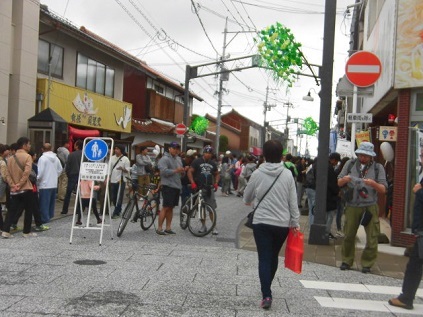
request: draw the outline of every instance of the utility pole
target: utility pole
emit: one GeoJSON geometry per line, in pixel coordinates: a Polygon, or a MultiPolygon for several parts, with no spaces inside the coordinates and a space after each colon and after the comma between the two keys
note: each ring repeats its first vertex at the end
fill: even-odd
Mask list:
{"type": "Polygon", "coordinates": [[[264,104],[263,103],[264,107],[263,113],[264,115],[264,123],[262,131],[261,142],[261,148],[263,148],[265,141],[266,143],[267,130],[268,122],[266,121],[267,111],[270,111],[272,107],[274,107],[277,105],[272,105],[268,104],[268,97],[270,88],[267,85],[266,90],[266,98],[264,104]]]}
{"type": "Polygon", "coordinates": [[[325,231],[326,215],[327,173],[329,165],[328,159],[329,149],[330,115],[331,111],[329,111],[332,100],[332,88],[333,66],[334,48],[335,26],[337,0],[325,0],[323,55],[321,73],[321,90],[320,113],[319,124],[320,122],[318,141],[319,141],[316,177],[316,181],[319,185],[316,189],[315,214],[314,221],[310,229],[309,244],[322,245],[326,245],[330,243],[325,231]]]}
{"type": "Polygon", "coordinates": [[[289,112],[289,108],[292,107],[293,109],[294,105],[293,104],[288,101],[289,102],[284,103],[284,108],[286,105],[287,110],[286,117],[285,129],[284,134],[285,143],[284,145],[284,149],[287,149],[288,145],[289,133],[289,129],[288,125],[291,118],[290,119],[289,112]]]}
{"type": "MultiPolygon", "coordinates": [[[[216,131],[216,136],[215,145],[216,149],[215,152],[218,157],[219,154],[220,138],[221,116],[222,99],[223,89],[223,81],[227,81],[228,79],[229,73],[225,72],[224,74],[224,65],[225,64],[221,63],[219,65],[220,69],[219,80],[218,102],[217,116],[216,131]]],[[[224,37],[222,54],[221,61],[225,59],[226,49],[227,24],[227,17],[226,19],[224,33],[224,37]]]]}

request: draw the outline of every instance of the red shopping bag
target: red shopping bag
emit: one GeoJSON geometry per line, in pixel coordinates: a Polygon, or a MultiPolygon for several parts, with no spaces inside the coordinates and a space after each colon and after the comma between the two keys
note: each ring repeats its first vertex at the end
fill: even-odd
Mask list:
{"type": "Polygon", "coordinates": [[[295,233],[293,229],[289,230],[285,252],[285,267],[291,270],[296,273],[300,274],[302,271],[302,264],[304,249],[304,234],[299,231],[295,233]]]}

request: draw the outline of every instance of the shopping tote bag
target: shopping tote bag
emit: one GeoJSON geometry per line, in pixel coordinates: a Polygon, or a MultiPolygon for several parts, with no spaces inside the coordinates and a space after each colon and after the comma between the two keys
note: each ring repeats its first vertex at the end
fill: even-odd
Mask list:
{"type": "Polygon", "coordinates": [[[302,264],[304,249],[304,234],[299,231],[295,233],[293,229],[289,230],[285,252],[285,267],[291,270],[296,273],[300,274],[302,271],[302,264]]]}

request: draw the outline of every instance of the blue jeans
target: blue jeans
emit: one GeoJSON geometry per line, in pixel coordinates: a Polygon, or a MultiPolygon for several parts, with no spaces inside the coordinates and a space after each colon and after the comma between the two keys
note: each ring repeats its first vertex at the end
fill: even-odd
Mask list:
{"type": "Polygon", "coordinates": [[[191,190],[189,186],[187,185],[182,185],[181,194],[180,193],[181,201],[181,207],[183,206],[190,196],[191,192],[191,190]]]}
{"type": "Polygon", "coordinates": [[[281,227],[264,224],[253,224],[253,230],[254,238],[256,243],[258,256],[259,266],[258,268],[262,294],[263,298],[269,297],[272,298],[271,285],[278,267],[278,259],[279,253],[287,237],[289,231],[289,227],[281,227]]]}
{"type": "Polygon", "coordinates": [[[76,187],[78,183],[78,179],[79,175],[68,175],[68,181],[67,188],[63,204],[62,213],[67,213],[69,208],[70,200],[72,192],[76,187]]]}
{"type": "Polygon", "coordinates": [[[308,202],[309,212],[309,224],[310,228],[311,226],[314,222],[314,217],[313,213],[314,213],[313,209],[315,205],[315,199],[316,193],[315,189],[310,188],[306,188],[306,193],[308,202]]]}
{"type": "Polygon", "coordinates": [[[325,231],[327,235],[330,233],[331,233],[331,229],[333,221],[333,219],[336,214],[336,211],[338,210],[329,210],[331,211],[327,211],[326,226],[326,231],[325,231]]]}
{"type": "Polygon", "coordinates": [[[41,222],[44,224],[50,222],[50,219],[54,217],[55,204],[56,194],[57,188],[50,188],[46,189],[39,189],[39,201],[41,216],[41,222]]]}
{"type": "Polygon", "coordinates": [[[336,222],[337,230],[340,231],[342,230],[342,217],[345,205],[345,201],[339,197],[338,198],[337,205],[336,222]]]}
{"type": "Polygon", "coordinates": [[[113,214],[114,215],[120,215],[121,213],[122,208],[122,204],[125,188],[125,182],[120,182],[122,183],[110,183],[111,201],[114,204],[115,208],[113,214]]]}

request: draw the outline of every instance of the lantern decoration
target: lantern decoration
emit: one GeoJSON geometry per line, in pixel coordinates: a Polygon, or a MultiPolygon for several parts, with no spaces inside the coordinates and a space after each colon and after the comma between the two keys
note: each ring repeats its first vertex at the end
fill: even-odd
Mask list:
{"type": "Polygon", "coordinates": [[[207,130],[208,126],[209,126],[209,122],[205,117],[201,116],[197,116],[192,122],[190,128],[193,131],[197,134],[200,135],[204,135],[207,130]]]}
{"type": "Polygon", "coordinates": [[[315,135],[319,128],[316,122],[314,121],[312,117],[308,117],[304,119],[304,123],[303,125],[306,132],[306,134],[311,136],[315,135]]]}
{"type": "Polygon", "coordinates": [[[293,82],[297,79],[296,74],[302,66],[302,54],[300,50],[301,44],[295,41],[295,39],[290,29],[279,23],[276,23],[259,32],[258,39],[254,39],[258,44],[258,50],[262,59],[260,66],[270,68],[273,72],[275,81],[281,80],[285,82],[288,87],[292,87],[293,82]]]}

